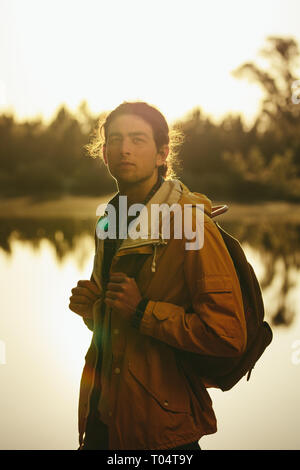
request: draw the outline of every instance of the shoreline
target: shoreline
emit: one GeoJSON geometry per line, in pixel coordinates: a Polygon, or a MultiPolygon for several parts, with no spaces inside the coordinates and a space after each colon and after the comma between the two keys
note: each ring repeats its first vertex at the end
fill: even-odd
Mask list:
{"type": "MultiPolygon", "coordinates": [[[[0,218],[85,218],[96,218],[96,210],[99,204],[108,202],[115,193],[109,195],[96,197],[76,196],[66,196],[55,200],[35,201],[29,196],[20,197],[5,199],[0,199],[0,218]]],[[[295,222],[300,222],[300,203],[296,204],[283,201],[269,202],[264,202],[252,204],[242,204],[218,201],[214,201],[213,206],[221,204],[227,204],[229,210],[216,219],[227,221],[235,220],[241,217],[245,220],[252,221],[265,219],[280,220],[295,222]]]]}

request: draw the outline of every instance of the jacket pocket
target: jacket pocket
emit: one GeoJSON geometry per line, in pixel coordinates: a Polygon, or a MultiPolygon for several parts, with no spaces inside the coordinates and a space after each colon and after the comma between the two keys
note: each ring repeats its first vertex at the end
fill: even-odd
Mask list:
{"type": "Polygon", "coordinates": [[[194,308],[201,314],[201,318],[210,331],[214,331],[216,336],[225,341],[224,343],[218,341],[219,345],[217,351],[215,347],[211,348],[207,351],[208,355],[223,357],[232,357],[240,354],[243,348],[245,332],[244,331],[244,312],[242,306],[242,302],[238,302],[236,285],[233,277],[227,274],[214,274],[205,276],[197,280],[197,293],[194,300],[194,308]]]}
{"type": "Polygon", "coordinates": [[[131,375],[140,386],[142,386],[146,393],[156,400],[163,409],[167,411],[189,413],[190,411],[190,400],[186,385],[186,379],[180,371],[177,365],[174,352],[169,346],[154,341],[150,338],[143,337],[143,341],[137,341],[128,362],[128,368],[131,375]]]}

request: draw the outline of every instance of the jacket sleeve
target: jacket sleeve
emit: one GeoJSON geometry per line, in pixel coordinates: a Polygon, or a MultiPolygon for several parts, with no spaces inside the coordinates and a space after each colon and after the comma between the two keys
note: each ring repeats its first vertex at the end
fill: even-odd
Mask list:
{"type": "MultiPolygon", "coordinates": [[[[82,318],[86,326],[87,326],[92,332],[94,328],[94,324],[93,319],[90,319],[83,317],[82,318]]],[[[94,231],[95,250],[95,255],[97,251],[97,242],[96,227],[94,231]]],[[[90,279],[90,281],[93,281],[93,274],[92,272],[90,279]]]]}
{"type": "MultiPolygon", "coordinates": [[[[93,331],[94,329],[94,323],[93,319],[87,318],[83,316],[82,318],[85,324],[88,328],[89,330],[93,331]]],[[[93,273],[90,278],[91,281],[93,281],[93,273]]]]}
{"type": "Polygon", "coordinates": [[[191,300],[188,312],[181,306],[166,302],[148,300],[140,325],[140,332],[163,342],[178,349],[205,355],[232,357],[242,354],[246,346],[247,337],[242,296],[238,278],[231,258],[220,233],[211,220],[204,222],[204,240],[203,247],[198,250],[184,250],[184,276],[187,290],[191,300]]]}

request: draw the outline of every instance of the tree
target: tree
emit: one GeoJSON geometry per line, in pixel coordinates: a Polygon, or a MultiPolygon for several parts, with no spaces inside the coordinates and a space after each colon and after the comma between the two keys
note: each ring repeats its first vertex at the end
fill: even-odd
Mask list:
{"type": "Polygon", "coordinates": [[[260,55],[270,61],[269,71],[263,70],[253,63],[245,63],[232,72],[234,77],[239,78],[247,77],[251,81],[258,83],[262,88],[265,94],[262,104],[261,112],[258,117],[255,125],[259,127],[261,131],[272,130],[276,130],[277,138],[279,139],[288,135],[294,134],[296,127],[299,131],[300,112],[300,108],[297,104],[293,103],[292,96],[293,92],[292,88],[297,79],[296,70],[299,65],[299,59],[300,55],[299,46],[293,38],[283,38],[272,36],[267,38],[267,46],[260,51],[260,55]]]}

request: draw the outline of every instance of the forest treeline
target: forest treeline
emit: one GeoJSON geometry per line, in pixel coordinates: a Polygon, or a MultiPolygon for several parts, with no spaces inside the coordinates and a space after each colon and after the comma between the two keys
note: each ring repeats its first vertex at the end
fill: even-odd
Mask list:
{"type": "MultiPolygon", "coordinates": [[[[258,116],[250,128],[246,128],[241,116],[227,115],[218,125],[206,117],[200,108],[193,109],[185,118],[174,123],[174,127],[180,129],[185,137],[179,153],[181,168],[178,175],[190,189],[207,194],[213,200],[248,202],[266,200],[300,201],[300,83],[295,71],[298,67],[300,55],[298,45],[293,38],[268,37],[266,46],[260,53],[270,63],[266,71],[254,63],[245,63],[233,72],[236,78],[252,80],[262,87],[264,96],[258,116]]],[[[48,125],[39,119],[19,123],[13,115],[0,114],[0,197],[31,196],[38,199],[74,195],[101,196],[116,190],[116,186],[100,159],[91,158],[85,149],[99,116],[94,117],[84,101],[75,113],[71,113],[65,106],[61,106],[56,115],[48,125]]]]}

